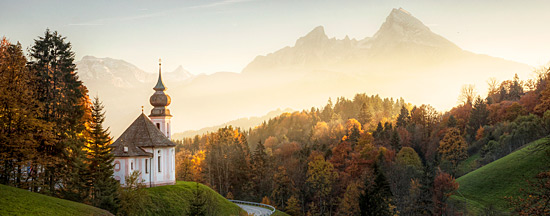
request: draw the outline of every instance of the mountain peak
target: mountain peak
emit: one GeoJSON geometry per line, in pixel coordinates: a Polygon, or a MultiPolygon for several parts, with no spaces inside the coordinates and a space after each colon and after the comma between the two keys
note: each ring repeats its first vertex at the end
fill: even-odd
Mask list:
{"type": "Polygon", "coordinates": [[[413,16],[412,15],[411,13],[407,11],[402,8],[396,9],[394,8],[386,19],[386,21],[383,26],[384,28],[384,25],[397,25],[407,29],[408,30],[417,30],[430,31],[430,29],[426,26],[419,20],[413,16]]]}
{"type": "Polygon", "coordinates": [[[401,8],[397,9],[393,9],[384,22],[378,31],[373,37],[373,43],[375,40],[378,47],[393,46],[402,43],[410,43],[434,47],[439,47],[458,48],[456,45],[444,38],[434,33],[418,19],[414,17],[411,13],[401,8]]]}
{"type": "Polygon", "coordinates": [[[306,35],[298,39],[295,45],[295,46],[312,45],[318,45],[330,39],[328,37],[325,33],[324,28],[323,26],[317,26],[311,31],[306,35]]]}

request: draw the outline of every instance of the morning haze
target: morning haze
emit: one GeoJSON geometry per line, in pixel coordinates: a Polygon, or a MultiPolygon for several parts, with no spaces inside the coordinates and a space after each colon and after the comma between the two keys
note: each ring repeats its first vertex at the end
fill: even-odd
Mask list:
{"type": "Polygon", "coordinates": [[[458,5],[450,1],[436,2],[421,1],[414,4],[403,1],[354,1],[343,3],[324,1],[226,1],[113,2],[102,1],[77,4],[68,1],[60,6],[36,1],[30,8],[19,3],[9,4],[3,9],[2,17],[28,9],[40,14],[43,8],[67,11],[60,16],[30,17],[1,25],[8,33],[7,38],[19,39],[25,47],[47,27],[60,31],[69,38],[77,55],[79,75],[89,89],[91,95],[99,95],[104,101],[108,114],[107,123],[116,137],[144,106],[155,80],[157,58],[162,57],[168,91],[173,97],[172,112],[179,114],[174,117],[173,131],[177,132],[217,125],[242,117],[261,116],[278,108],[299,110],[322,105],[331,97],[350,96],[359,92],[397,98],[402,97],[414,104],[430,104],[442,111],[456,105],[460,87],[464,84],[475,84],[479,93],[486,92],[486,80],[493,76],[499,80],[509,79],[516,73],[523,78],[530,78],[531,67],[542,65],[547,54],[542,52],[547,43],[539,43],[550,34],[542,28],[544,18],[526,21],[529,14],[538,13],[547,2],[516,3],[511,1],[495,4],[484,2],[465,2],[458,5]],[[401,91],[405,88],[413,88],[418,91],[401,91]]]}

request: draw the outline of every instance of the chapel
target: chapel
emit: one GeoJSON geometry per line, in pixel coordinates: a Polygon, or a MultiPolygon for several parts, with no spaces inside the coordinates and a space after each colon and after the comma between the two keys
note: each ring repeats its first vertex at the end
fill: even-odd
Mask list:
{"type": "Polygon", "coordinates": [[[139,181],[144,183],[149,187],[175,184],[175,145],[171,140],[171,120],[172,116],[168,107],[171,102],[170,96],[166,94],[166,88],[162,80],[161,69],[161,63],[159,58],[159,73],[158,80],[153,89],[155,92],[150,98],[150,104],[154,107],[148,117],[142,112],[112,145],[112,151],[114,155],[114,178],[119,181],[121,185],[126,186],[125,177],[136,171],[141,172],[139,181]]]}

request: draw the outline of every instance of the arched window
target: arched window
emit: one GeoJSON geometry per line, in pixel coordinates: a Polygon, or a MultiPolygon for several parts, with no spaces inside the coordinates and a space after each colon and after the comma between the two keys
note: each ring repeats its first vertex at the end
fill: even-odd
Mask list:
{"type": "Polygon", "coordinates": [[[160,123],[156,123],[157,128],[160,130],[160,123]]]}
{"type": "Polygon", "coordinates": [[[145,173],[149,173],[148,168],[148,159],[145,159],[145,173]]]}
{"type": "Polygon", "coordinates": [[[133,163],[132,161],[131,163],[131,171],[133,171],[134,170],[133,163]]]}
{"type": "Polygon", "coordinates": [[[161,152],[159,149],[158,154],[158,172],[161,172],[161,154],[160,156],[161,152]]]}

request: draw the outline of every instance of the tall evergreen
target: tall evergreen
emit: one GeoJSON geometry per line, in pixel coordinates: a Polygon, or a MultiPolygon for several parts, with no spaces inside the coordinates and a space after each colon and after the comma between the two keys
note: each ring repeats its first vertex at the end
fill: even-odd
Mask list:
{"type": "Polygon", "coordinates": [[[372,120],[372,116],[373,117],[369,107],[368,107],[366,103],[363,103],[360,109],[360,111],[358,117],[359,122],[362,124],[363,128],[365,128],[368,123],[372,120]]]}
{"type": "Polygon", "coordinates": [[[392,199],[392,195],[389,183],[382,170],[380,170],[378,163],[374,163],[373,170],[374,180],[372,181],[367,177],[365,181],[364,191],[359,197],[359,204],[361,216],[374,216],[393,215],[391,207],[392,199]]]}
{"type": "Polygon", "coordinates": [[[396,121],[396,127],[406,127],[408,123],[409,123],[411,119],[408,109],[404,106],[402,106],[400,112],[400,113],[396,121]]]}
{"type": "Polygon", "coordinates": [[[94,206],[114,212],[116,211],[117,207],[116,196],[116,192],[119,185],[118,181],[113,178],[113,164],[114,156],[111,152],[112,148],[111,147],[112,140],[109,135],[108,128],[104,128],[103,124],[105,117],[104,107],[97,96],[93,101],[93,105],[91,111],[91,117],[88,126],[87,133],[88,137],[86,162],[88,165],[89,181],[89,185],[91,192],[91,202],[94,206]]]}
{"type": "Polygon", "coordinates": [[[56,193],[56,188],[60,188],[64,197],[73,200],[80,200],[86,196],[83,186],[84,180],[81,176],[86,167],[83,163],[85,139],[82,134],[85,128],[89,102],[86,88],[79,79],[76,73],[76,66],[74,62],[74,53],[71,49],[71,42],[65,42],[66,38],[54,31],[46,30],[45,35],[36,40],[30,51],[31,62],[27,65],[37,77],[38,101],[42,104],[44,115],[40,118],[53,124],[53,142],[41,142],[38,150],[44,157],[44,161],[39,172],[41,176],[43,193],[56,193]]]}
{"type": "Polygon", "coordinates": [[[468,141],[472,142],[475,138],[476,133],[479,128],[487,124],[488,124],[489,110],[487,109],[487,105],[484,101],[484,100],[479,97],[478,96],[471,111],[470,118],[466,129],[468,136],[468,141]]]}
{"type": "Polygon", "coordinates": [[[269,182],[266,181],[265,177],[267,174],[267,155],[265,151],[265,147],[260,140],[253,154],[251,159],[252,171],[252,180],[254,184],[256,198],[260,200],[263,196],[270,195],[266,192],[268,192],[269,182]]]}

